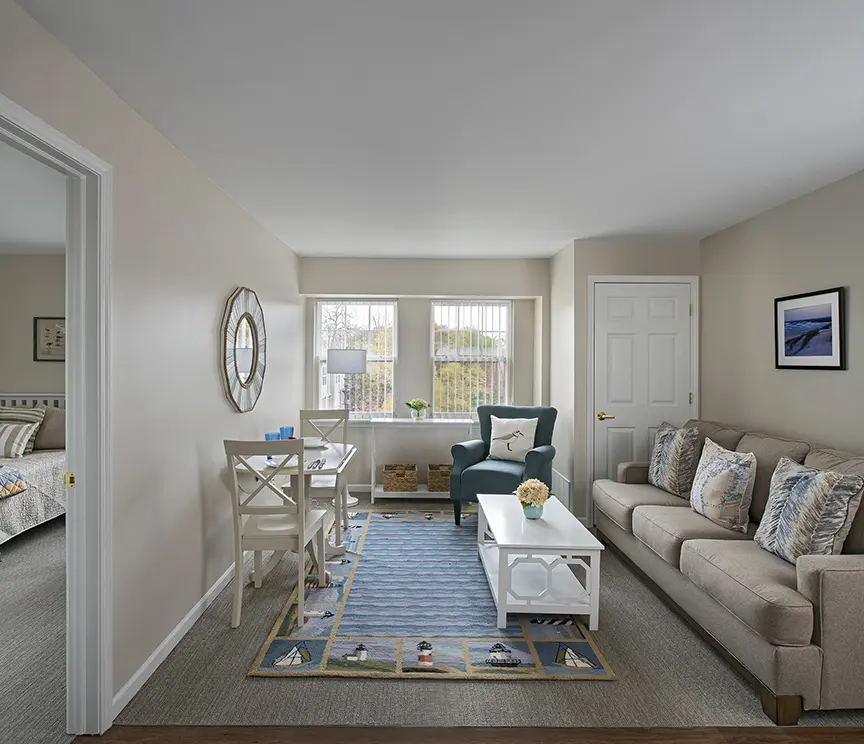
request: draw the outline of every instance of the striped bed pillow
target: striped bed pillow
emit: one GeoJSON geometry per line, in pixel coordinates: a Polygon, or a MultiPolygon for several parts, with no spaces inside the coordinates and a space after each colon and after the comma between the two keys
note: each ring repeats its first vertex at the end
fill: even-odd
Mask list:
{"type": "Polygon", "coordinates": [[[24,455],[33,452],[36,436],[45,416],[45,407],[10,406],[0,407],[0,425],[11,423],[18,424],[36,424],[29,439],[25,445],[24,455]]]}
{"type": "Polygon", "coordinates": [[[0,457],[9,458],[16,458],[24,456],[27,444],[38,429],[38,424],[30,423],[0,423],[0,457]]]}

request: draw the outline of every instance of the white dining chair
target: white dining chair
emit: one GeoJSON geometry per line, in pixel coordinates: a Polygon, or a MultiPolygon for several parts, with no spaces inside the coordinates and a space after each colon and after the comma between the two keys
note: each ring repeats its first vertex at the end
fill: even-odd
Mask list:
{"type": "Polygon", "coordinates": [[[326,532],[325,528],[327,512],[323,509],[313,509],[307,493],[307,476],[303,475],[304,448],[302,439],[282,441],[223,441],[231,478],[235,557],[234,595],[231,628],[240,626],[244,582],[244,556],[246,551],[254,551],[254,586],[259,589],[266,576],[289,550],[298,554],[297,598],[297,626],[303,626],[307,559],[303,552],[308,552],[314,563],[320,587],[326,585],[328,579],[325,566],[326,532]],[[275,551],[266,565],[262,565],[263,551],[275,551]],[[267,462],[266,456],[272,456],[274,460],[267,462]]]}
{"type": "MultiPolygon", "coordinates": [[[[305,409],[300,411],[300,433],[302,437],[317,436],[327,443],[335,443],[346,444],[347,440],[349,413],[349,409],[305,409]]],[[[345,529],[349,529],[348,502],[349,496],[346,483],[340,483],[336,475],[312,476],[310,487],[310,492],[313,496],[322,495],[328,496],[332,493],[335,498],[337,486],[342,488],[342,510],[341,518],[345,529]]]]}

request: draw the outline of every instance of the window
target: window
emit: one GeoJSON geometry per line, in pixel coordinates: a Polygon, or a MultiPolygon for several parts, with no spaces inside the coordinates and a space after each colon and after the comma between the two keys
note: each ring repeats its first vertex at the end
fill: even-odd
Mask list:
{"type": "Polygon", "coordinates": [[[341,408],[348,404],[352,410],[352,415],[393,414],[393,386],[396,349],[396,301],[321,300],[316,303],[316,360],[319,371],[318,407],[324,409],[341,408]],[[365,349],[367,353],[367,373],[354,375],[332,375],[327,373],[327,350],[331,348],[365,349]]]}
{"type": "Polygon", "coordinates": [[[479,404],[510,404],[509,375],[510,371],[512,303],[503,301],[433,301],[432,306],[433,406],[434,415],[441,416],[474,415],[479,404]]]}

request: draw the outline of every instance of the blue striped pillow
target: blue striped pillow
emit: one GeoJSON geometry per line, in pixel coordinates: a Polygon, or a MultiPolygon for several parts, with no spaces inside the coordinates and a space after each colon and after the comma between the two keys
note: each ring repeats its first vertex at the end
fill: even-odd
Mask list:
{"type": "Polygon", "coordinates": [[[648,474],[649,483],[669,493],[685,498],[689,498],[697,463],[699,432],[697,428],[677,428],[666,422],[662,422],[656,434],[648,474]]]}
{"type": "Polygon", "coordinates": [[[861,476],[819,470],[801,465],[784,456],[779,462],[772,477],[766,510],[754,537],[756,544],[793,564],[801,555],[828,555],[840,553],[862,499],[864,480],[861,476]]]}

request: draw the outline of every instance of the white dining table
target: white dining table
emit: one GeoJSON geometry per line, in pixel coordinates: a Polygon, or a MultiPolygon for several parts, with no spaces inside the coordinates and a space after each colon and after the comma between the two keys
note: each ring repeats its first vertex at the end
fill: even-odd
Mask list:
{"type": "MultiPolygon", "coordinates": [[[[342,539],[342,502],[349,497],[346,479],[346,467],[358,450],[353,444],[328,443],[322,447],[307,447],[304,451],[304,463],[303,474],[306,479],[306,489],[309,490],[311,479],[316,476],[335,476],[335,516],[333,542],[328,542],[326,557],[330,558],[342,555],[347,551],[342,539]]],[[[283,459],[275,455],[271,461],[264,455],[246,458],[250,466],[266,476],[268,468],[276,467],[283,459]]],[[[253,473],[239,462],[235,467],[240,481],[258,481],[253,473]]],[[[281,470],[280,478],[283,474],[289,479],[299,474],[298,466],[289,464],[281,470]]]]}

